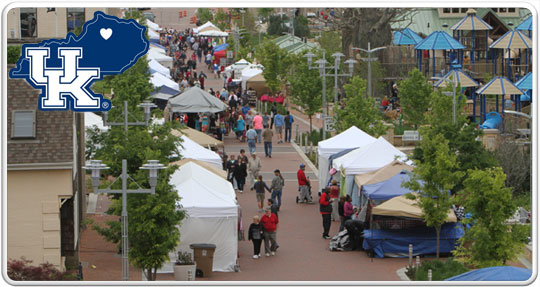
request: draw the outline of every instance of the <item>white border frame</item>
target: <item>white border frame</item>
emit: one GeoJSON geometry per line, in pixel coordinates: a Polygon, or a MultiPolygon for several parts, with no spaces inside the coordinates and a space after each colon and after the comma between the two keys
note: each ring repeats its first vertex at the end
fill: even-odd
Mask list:
{"type": "MultiPolygon", "coordinates": [[[[49,282],[33,281],[13,281],[7,277],[7,239],[6,235],[7,217],[7,121],[7,48],[7,13],[11,8],[38,7],[127,7],[148,7],[150,3],[152,7],[180,7],[184,8],[217,7],[235,8],[240,7],[281,7],[285,8],[306,7],[328,7],[328,2],[309,0],[292,1],[288,0],[280,0],[279,4],[267,0],[254,2],[246,0],[236,1],[232,3],[213,0],[201,3],[193,1],[187,2],[166,2],[152,3],[140,1],[118,2],[95,1],[91,2],[71,2],[65,1],[55,1],[54,5],[49,2],[12,2],[5,6],[2,12],[2,59],[0,63],[2,67],[2,96],[1,105],[2,127],[2,151],[1,155],[2,185],[2,278],[9,284],[18,286],[25,285],[60,286],[100,286],[104,285],[117,286],[228,286],[250,286],[254,285],[267,286],[373,286],[517,286],[529,285],[534,282],[538,274],[538,231],[537,214],[538,208],[536,191],[538,190],[538,117],[536,117],[538,110],[538,76],[534,78],[533,89],[533,96],[536,100],[532,106],[532,159],[532,185],[531,189],[533,210],[532,227],[533,248],[532,277],[527,281],[464,281],[460,282],[446,281],[328,281],[209,281],[204,282],[200,281],[181,282],[175,281],[139,281],[135,282],[115,281],[53,281],[49,282]]],[[[401,0],[380,0],[376,2],[363,2],[348,0],[342,0],[331,7],[353,7],[372,8],[381,7],[412,8],[431,7],[435,8],[446,7],[508,7],[525,8],[530,10],[533,16],[533,46],[533,57],[536,63],[533,67],[533,74],[538,75],[538,28],[538,11],[540,3],[534,0],[524,0],[517,2],[501,1],[464,1],[442,2],[418,1],[408,2],[401,0]]]]}

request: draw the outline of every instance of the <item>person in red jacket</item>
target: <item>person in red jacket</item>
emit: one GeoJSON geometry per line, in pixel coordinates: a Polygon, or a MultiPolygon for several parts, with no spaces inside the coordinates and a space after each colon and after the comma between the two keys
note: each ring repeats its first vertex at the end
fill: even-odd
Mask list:
{"type": "Polygon", "coordinates": [[[306,199],[308,202],[312,202],[312,199],[310,194],[309,193],[310,180],[306,177],[305,172],[305,166],[302,162],[302,164],[300,164],[300,168],[297,173],[297,176],[300,194],[300,202],[305,202],[306,199]]]}
{"type": "Polygon", "coordinates": [[[266,208],[265,213],[260,220],[264,227],[264,240],[265,250],[266,256],[275,255],[275,252],[279,246],[276,240],[276,233],[278,226],[279,221],[276,215],[272,213],[270,208],[266,208]]]}
{"type": "Polygon", "coordinates": [[[329,234],[329,230],[331,225],[331,216],[332,210],[331,201],[329,193],[330,193],[330,189],[329,188],[325,188],[323,193],[322,194],[319,202],[320,204],[320,212],[322,216],[323,224],[323,233],[322,237],[325,239],[329,239],[330,238],[329,234]]]}

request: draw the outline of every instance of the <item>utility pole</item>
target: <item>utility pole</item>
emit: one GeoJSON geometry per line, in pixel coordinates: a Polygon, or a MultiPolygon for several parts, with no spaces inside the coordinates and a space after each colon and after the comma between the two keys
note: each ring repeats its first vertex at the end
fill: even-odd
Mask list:
{"type": "Polygon", "coordinates": [[[385,46],[372,49],[370,47],[370,42],[368,42],[368,48],[367,50],[360,48],[351,48],[354,50],[359,50],[368,53],[368,59],[362,58],[362,61],[367,61],[368,63],[368,97],[372,97],[372,86],[371,67],[371,63],[372,61],[376,61],[379,59],[375,58],[371,58],[371,54],[375,52],[386,48],[385,46]]]}

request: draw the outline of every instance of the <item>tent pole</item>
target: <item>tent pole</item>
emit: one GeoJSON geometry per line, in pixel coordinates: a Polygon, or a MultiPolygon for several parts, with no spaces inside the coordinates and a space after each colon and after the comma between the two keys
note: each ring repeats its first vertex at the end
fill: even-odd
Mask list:
{"type": "Polygon", "coordinates": [[[474,30],[472,30],[472,44],[471,59],[471,63],[474,64],[475,60],[475,37],[474,30]]]}
{"type": "Polygon", "coordinates": [[[473,92],[473,121],[476,122],[476,94],[477,93],[473,92]]]}
{"type": "Polygon", "coordinates": [[[486,64],[488,64],[488,58],[489,50],[488,46],[489,46],[488,42],[489,36],[489,30],[486,30],[486,64]]]}

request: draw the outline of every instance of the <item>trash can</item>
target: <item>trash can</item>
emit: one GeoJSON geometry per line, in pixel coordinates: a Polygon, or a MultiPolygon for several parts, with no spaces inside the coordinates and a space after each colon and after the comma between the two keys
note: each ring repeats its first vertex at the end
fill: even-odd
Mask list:
{"type": "Polygon", "coordinates": [[[213,264],[213,258],[216,247],[216,244],[198,243],[193,243],[195,244],[190,244],[190,248],[194,250],[194,259],[196,263],[197,267],[197,271],[196,273],[197,277],[211,277],[213,264]]]}

